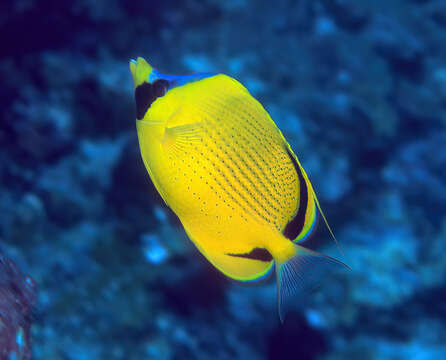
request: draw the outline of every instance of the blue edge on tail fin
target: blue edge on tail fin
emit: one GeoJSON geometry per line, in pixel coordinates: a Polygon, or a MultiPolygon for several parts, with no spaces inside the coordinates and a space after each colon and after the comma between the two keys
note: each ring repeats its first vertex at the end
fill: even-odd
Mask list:
{"type": "Polygon", "coordinates": [[[279,315],[281,322],[283,322],[284,308],[289,300],[297,295],[304,296],[318,287],[324,279],[324,275],[335,271],[341,268],[351,269],[342,262],[330,257],[305,248],[296,244],[296,255],[283,264],[276,263],[276,269],[278,296],[278,303],[279,315]]]}

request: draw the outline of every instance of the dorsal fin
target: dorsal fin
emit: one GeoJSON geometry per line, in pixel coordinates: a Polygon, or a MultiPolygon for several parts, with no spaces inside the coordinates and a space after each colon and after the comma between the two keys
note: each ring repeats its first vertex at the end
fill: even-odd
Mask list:
{"type": "Polygon", "coordinates": [[[311,194],[315,202],[318,209],[321,214],[324,221],[330,233],[330,234],[335,242],[337,247],[342,255],[345,256],[345,254],[340,245],[340,244],[336,238],[326,218],[324,213],[321,208],[317,197],[310,181],[309,180],[307,175],[296,156],[293,154],[289,147],[289,145],[287,145],[287,149],[288,153],[293,160],[294,158],[293,165],[301,170],[299,172],[298,170],[299,180],[301,175],[303,176],[306,181],[304,181],[308,186],[309,187],[308,192],[311,192],[311,194]]]}
{"type": "Polygon", "coordinates": [[[314,191],[312,190],[314,200],[315,200],[317,207],[322,216],[325,223],[331,235],[335,242],[337,247],[342,255],[345,256],[345,254],[341,247],[332,230],[326,219],[325,215],[321,208],[318,200],[316,195],[314,191]]]}
{"type": "Polygon", "coordinates": [[[303,175],[300,167],[295,156],[291,152],[287,145],[286,149],[289,156],[292,162],[298,176],[299,184],[299,189],[300,195],[299,200],[298,209],[294,217],[290,220],[286,226],[283,231],[284,236],[289,239],[292,240],[296,239],[303,229],[304,227],[308,201],[308,190],[305,179],[303,175]]]}

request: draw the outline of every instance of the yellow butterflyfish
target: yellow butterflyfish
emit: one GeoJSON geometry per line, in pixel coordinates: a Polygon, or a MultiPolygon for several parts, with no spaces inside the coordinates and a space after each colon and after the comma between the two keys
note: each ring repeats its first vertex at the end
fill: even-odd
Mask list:
{"type": "Polygon", "coordinates": [[[134,81],[137,119],[136,124],[142,159],[156,188],[165,202],[178,216],[188,236],[204,256],[218,269],[230,278],[242,281],[251,281],[263,278],[275,267],[277,279],[279,315],[282,321],[284,300],[293,294],[313,289],[321,276],[321,272],[344,264],[337,260],[303,247],[297,243],[305,239],[313,229],[319,205],[308,177],[290,146],[267,112],[245,87],[236,80],[223,74],[202,73],[180,76],[163,74],[154,69],[142,58],[130,61],[130,68],[134,81]]]}

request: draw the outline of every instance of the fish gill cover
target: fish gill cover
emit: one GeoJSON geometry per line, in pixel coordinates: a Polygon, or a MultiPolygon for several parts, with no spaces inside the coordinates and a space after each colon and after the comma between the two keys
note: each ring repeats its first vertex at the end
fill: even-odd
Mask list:
{"type": "MultiPolygon", "coordinates": [[[[31,331],[32,359],[267,359],[288,358],[311,359],[446,359],[445,261],[446,211],[446,47],[446,10],[443,0],[377,1],[332,0],[226,1],[92,1],[58,2],[29,0],[0,2],[1,73],[0,180],[0,251],[36,281],[39,291],[31,331]],[[344,250],[351,272],[339,273],[305,302],[298,301],[282,326],[278,321],[273,281],[248,287],[233,283],[214,270],[187,241],[177,218],[168,210],[150,182],[140,159],[134,123],[136,116],[128,59],[143,56],[162,73],[223,72],[241,81],[270,113],[306,169],[328,220],[344,250]]],[[[320,221],[315,233],[304,245],[332,255],[338,255],[320,221]]]]}

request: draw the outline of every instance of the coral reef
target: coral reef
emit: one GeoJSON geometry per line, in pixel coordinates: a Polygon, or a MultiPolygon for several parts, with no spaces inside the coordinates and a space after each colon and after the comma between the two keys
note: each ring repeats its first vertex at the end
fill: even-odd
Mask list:
{"type": "Polygon", "coordinates": [[[33,280],[28,276],[24,276],[13,262],[0,254],[0,359],[9,360],[26,360],[31,359],[31,348],[30,331],[33,318],[33,310],[36,300],[36,286],[33,280]]]}

